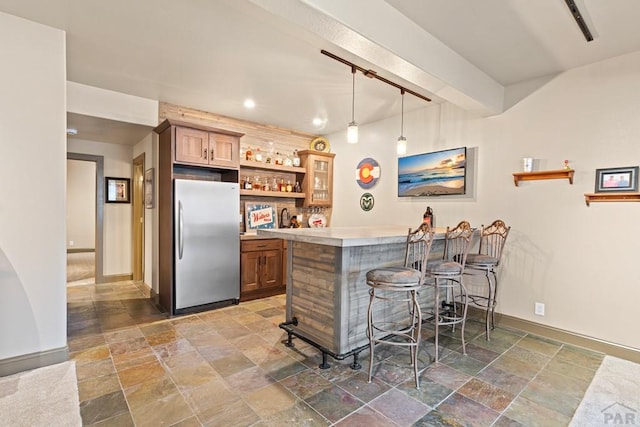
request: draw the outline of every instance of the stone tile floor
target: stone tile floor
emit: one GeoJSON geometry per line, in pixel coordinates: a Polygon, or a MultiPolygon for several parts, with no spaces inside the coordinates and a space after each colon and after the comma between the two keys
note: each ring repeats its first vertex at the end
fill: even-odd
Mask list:
{"type": "Polygon", "coordinates": [[[351,359],[341,362],[329,358],[331,369],[319,370],[321,355],[314,347],[295,339],[295,349],[282,345],[287,334],[277,326],[284,318],[284,296],[277,296],[201,313],[171,318],[158,311],[148,298],[148,293],[131,282],[68,287],[68,339],[71,359],[76,361],[81,414],[84,425],[107,426],[319,426],[323,425],[348,426],[563,426],[569,423],[604,355],[514,330],[497,327],[490,342],[485,341],[482,323],[470,320],[466,327],[467,355],[463,357],[458,333],[441,332],[440,363],[432,363],[433,330],[424,327],[425,344],[421,351],[421,390],[416,390],[407,350],[388,346],[377,347],[373,381],[367,384],[368,354],[361,354],[362,370],[351,370],[351,359]]]}

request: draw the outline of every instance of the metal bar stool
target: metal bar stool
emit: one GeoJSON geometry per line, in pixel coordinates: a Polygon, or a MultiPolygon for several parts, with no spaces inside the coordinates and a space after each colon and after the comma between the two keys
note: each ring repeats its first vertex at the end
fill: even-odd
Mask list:
{"type": "Polygon", "coordinates": [[[417,295],[423,284],[425,275],[425,268],[434,237],[434,233],[427,224],[423,224],[413,232],[409,228],[406,245],[404,266],[381,267],[368,271],[366,275],[366,281],[369,286],[370,301],[368,308],[368,319],[367,334],[370,346],[369,369],[369,383],[373,377],[374,350],[376,344],[386,344],[396,346],[409,347],[412,367],[414,371],[416,388],[419,389],[418,362],[418,353],[420,342],[422,317],[417,295]],[[408,314],[401,306],[407,304],[408,314]],[[402,310],[396,310],[399,305],[402,310]]]}
{"type": "Polygon", "coordinates": [[[468,254],[465,274],[474,274],[483,273],[486,278],[488,285],[488,290],[487,295],[469,295],[470,302],[474,305],[485,309],[486,335],[487,342],[490,338],[490,330],[495,329],[495,309],[497,301],[497,288],[498,284],[496,271],[499,266],[504,246],[510,229],[503,221],[498,219],[486,228],[482,224],[480,239],[479,250],[478,254],[468,254]]]}
{"type": "Polygon", "coordinates": [[[473,230],[467,221],[462,221],[454,229],[446,228],[444,251],[442,260],[431,261],[427,264],[426,273],[428,280],[425,285],[434,287],[434,298],[433,319],[435,327],[435,362],[438,362],[439,326],[450,325],[454,328],[456,324],[461,324],[461,335],[463,352],[466,356],[466,349],[464,337],[464,331],[468,306],[468,299],[467,290],[463,283],[463,277],[467,255],[472,242],[473,230]],[[445,289],[445,301],[442,301],[442,312],[440,308],[440,289],[445,289]],[[458,305],[463,309],[458,313],[458,305]]]}

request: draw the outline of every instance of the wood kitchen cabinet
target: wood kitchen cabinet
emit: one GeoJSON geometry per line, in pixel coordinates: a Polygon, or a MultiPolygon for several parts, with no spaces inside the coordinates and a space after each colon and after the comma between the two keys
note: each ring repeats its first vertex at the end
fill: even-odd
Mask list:
{"type": "Polygon", "coordinates": [[[302,183],[302,190],[307,196],[303,201],[302,207],[330,207],[332,203],[333,171],[333,162],[335,155],[334,153],[328,153],[311,150],[303,150],[298,153],[301,159],[301,165],[306,169],[306,173],[303,178],[302,183]]]}
{"type": "Polygon", "coordinates": [[[211,168],[234,169],[239,169],[239,149],[241,133],[173,120],[166,120],[153,130],[160,135],[167,134],[166,139],[171,141],[171,162],[174,164],[190,166],[199,166],[211,168]]]}
{"type": "Polygon", "coordinates": [[[241,241],[240,268],[241,268],[240,299],[244,301],[280,294],[285,291],[285,286],[283,280],[283,248],[281,239],[256,239],[241,241]]]}
{"type": "Polygon", "coordinates": [[[196,129],[189,127],[177,126],[175,129],[176,136],[175,137],[176,144],[175,149],[175,161],[179,163],[192,164],[207,166],[233,168],[239,167],[239,136],[235,134],[224,133],[196,129]]]}
{"type": "Polygon", "coordinates": [[[161,307],[172,315],[178,314],[175,307],[175,280],[174,252],[176,245],[174,230],[175,219],[174,202],[174,180],[179,179],[232,182],[237,183],[239,174],[239,146],[240,138],[243,134],[193,123],[188,123],[171,119],[166,119],[154,129],[158,136],[158,159],[156,208],[158,213],[158,293],[154,298],[161,307]]]}

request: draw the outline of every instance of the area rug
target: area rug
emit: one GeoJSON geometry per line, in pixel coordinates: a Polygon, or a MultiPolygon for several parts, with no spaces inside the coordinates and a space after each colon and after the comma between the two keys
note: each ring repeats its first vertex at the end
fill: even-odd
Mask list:
{"type": "Polygon", "coordinates": [[[640,425],[640,364],[609,356],[605,356],[572,420],[570,426],[578,427],[593,426],[615,426],[624,425],[629,426],[640,425]]]}
{"type": "Polygon", "coordinates": [[[55,426],[68,427],[83,426],[80,414],[75,362],[70,361],[4,377],[0,377],[0,426],[14,426],[45,427],[55,426]]]}

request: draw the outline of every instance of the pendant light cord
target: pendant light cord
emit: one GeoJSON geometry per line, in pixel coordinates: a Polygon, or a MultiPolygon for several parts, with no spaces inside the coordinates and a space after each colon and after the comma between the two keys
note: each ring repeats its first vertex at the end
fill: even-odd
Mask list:
{"type": "Polygon", "coordinates": [[[352,119],[351,121],[352,123],[356,120],[354,120],[355,100],[355,78],[356,70],[355,66],[353,67],[352,68],[352,119]]]}
{"type": "Polygon", "coordinates": [[[403,126],[404,108],[404,93],[405,93],[404,89],[401,89],[401,135],[399,136],[403,137],[403,126]]]}

